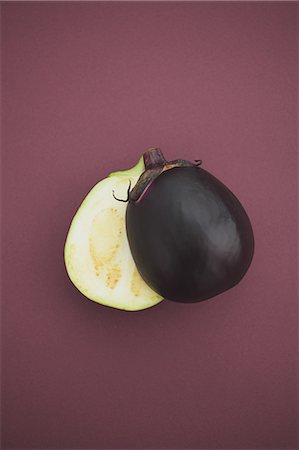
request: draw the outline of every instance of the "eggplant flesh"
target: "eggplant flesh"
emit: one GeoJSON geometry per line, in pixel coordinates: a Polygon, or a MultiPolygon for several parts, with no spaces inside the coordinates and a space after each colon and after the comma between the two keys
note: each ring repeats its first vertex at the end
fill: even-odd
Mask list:
{"type": "Polygon", "coordinates": [[[243,278],[251,263],[254,251],[254,238],[250,220],[238,199],[224,184],[204,169],[197,167],[174,167],[161,173],[144,191],[137,201],[129,201],[126,211],[126,229],[131,252],[140,275],[149,286],[161,296],[170,300],[182,302],[196,302],[211,298],[233,287],[243,278]]]}
{"type": "Polygon", "coordinates": [[[125,227],[125,218],[126,204],[122,201],[117,201],[115,197],[123,198],[127,193],[128,185],[134,187],[144,169],[143,156],[136,165],[130,169],[111,173],[108,177],[97,183],[91,190],[82,202],[73,219],[67,235],[64,251],[65,266],[70,279],[80,292],[91,300],[106,306],[129,311],[139,311],[157,305],[162,299],[158,294],[150,289],[140,276],[131,255],[127,239],[125,227]]]}

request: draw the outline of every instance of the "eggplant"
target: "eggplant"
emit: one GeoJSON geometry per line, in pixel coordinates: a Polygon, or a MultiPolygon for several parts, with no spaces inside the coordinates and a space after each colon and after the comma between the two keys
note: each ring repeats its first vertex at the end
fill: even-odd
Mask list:
{"type": "Polygon", "coordinates": [[[196,302],[206,300],[224,292],[239,283],[246,273],[251,263],[254,252],[254,235],[248,215],[238,199],[222,182],[200,166],[201,161],[191,162],[183,160],[166,161],[160,149],[150,149],[144,154],[145,170],[132,190],[128,194],[126,213],[126,230],[129,245],[133,259],[142,278],[150,288],[164,298],[179,302],[196,302]]]}
{"type": "Polygon", "coordinates": [[[144,164],[142,156],[137,164],[130,169],[111,173],[108,177],[98,182],[87,195],[81,204],[72,220],[67,236],[64,249],[64,258],[66,270],[71,280],[75,286],[84,296],[93,301],[109,307],[130,311],[137,311],[152,307],[161,302],[162,298],[148,286],[140,276],[131,255],[127,239],[125,224],[126,204],[114,200],[116,196],[125,196],[129,185],[134,187],[140,176],[144,171],[144,164]]]}

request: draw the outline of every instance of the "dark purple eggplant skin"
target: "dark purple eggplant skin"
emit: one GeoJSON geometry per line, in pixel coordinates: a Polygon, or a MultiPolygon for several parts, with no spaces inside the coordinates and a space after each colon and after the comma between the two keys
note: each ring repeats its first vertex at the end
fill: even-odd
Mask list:
{"type": "Polygon", "coordinates": [[[166,299],[181,302],[197,302],[211,298],[233,287],[243,278],[251,263],[254,251],[254,239],[252,227],[247,214],[236,196],[220,181],[204,169],[197,167],[179,167],[164,171],[154,180],[137,201],[128,201],[126,213],[126,223],[127,235],[132,255],[140,275],[151,288],[166,299]]]}

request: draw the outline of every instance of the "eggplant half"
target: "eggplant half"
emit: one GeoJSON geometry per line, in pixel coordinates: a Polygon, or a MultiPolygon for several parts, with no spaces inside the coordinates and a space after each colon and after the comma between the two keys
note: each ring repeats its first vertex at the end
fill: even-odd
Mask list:
{"type": "Polygon", "coordinates": [[[167,162],[159,149],[151,149],[144,154],[145,170],[129,194],[126,212],[126,230],[131,253],[141,277],[150,288],[161,296],[170,300],[181,302],[196,302],[211,298],[235,286],[243,278],[251,263],[254,251],[254,237],[252,227],[248,216],[237,197],[220,181],[201,167],[199,161],[193,163],[182,160],[167,162]]]}
{"type": "Polygon", "coordinates": [[[155,305],[162,300],[161,296],[151,290],[141,277],[132,258],[127,239],[125,223],[126,204],[115,200],[116,195],[121,198],[127,195],[128,185],[134,186],[144,170],[143,158],[141,157],[138,163],[131,169],[112,173],[105,179],[96,184],[86,197],[78,209],[71,223],[67,236],[64,251],[64,259],[67,272],[71,280],[78,290],[88,298],[98,303],[115,308],[132,311],[145,309],[155,305]]]}

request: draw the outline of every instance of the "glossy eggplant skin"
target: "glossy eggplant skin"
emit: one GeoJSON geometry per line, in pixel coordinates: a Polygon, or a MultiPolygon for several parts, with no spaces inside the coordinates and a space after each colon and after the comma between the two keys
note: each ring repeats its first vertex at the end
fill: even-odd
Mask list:
{"type": "Polygon", "coordinates": [[[129,201],[126,213],[126,221],[127,235],[132,255],[139,272],[147,284],[155,291],[165,298],[180,302],[196,302],[211,298],[231,288],[239,282],[248,270],[254,254],[254,237],[250,221],[240,202],[227,187],[210,173],[199,167],[179,167],[164,171],[154,180],[137,201],[129,201]]]}

